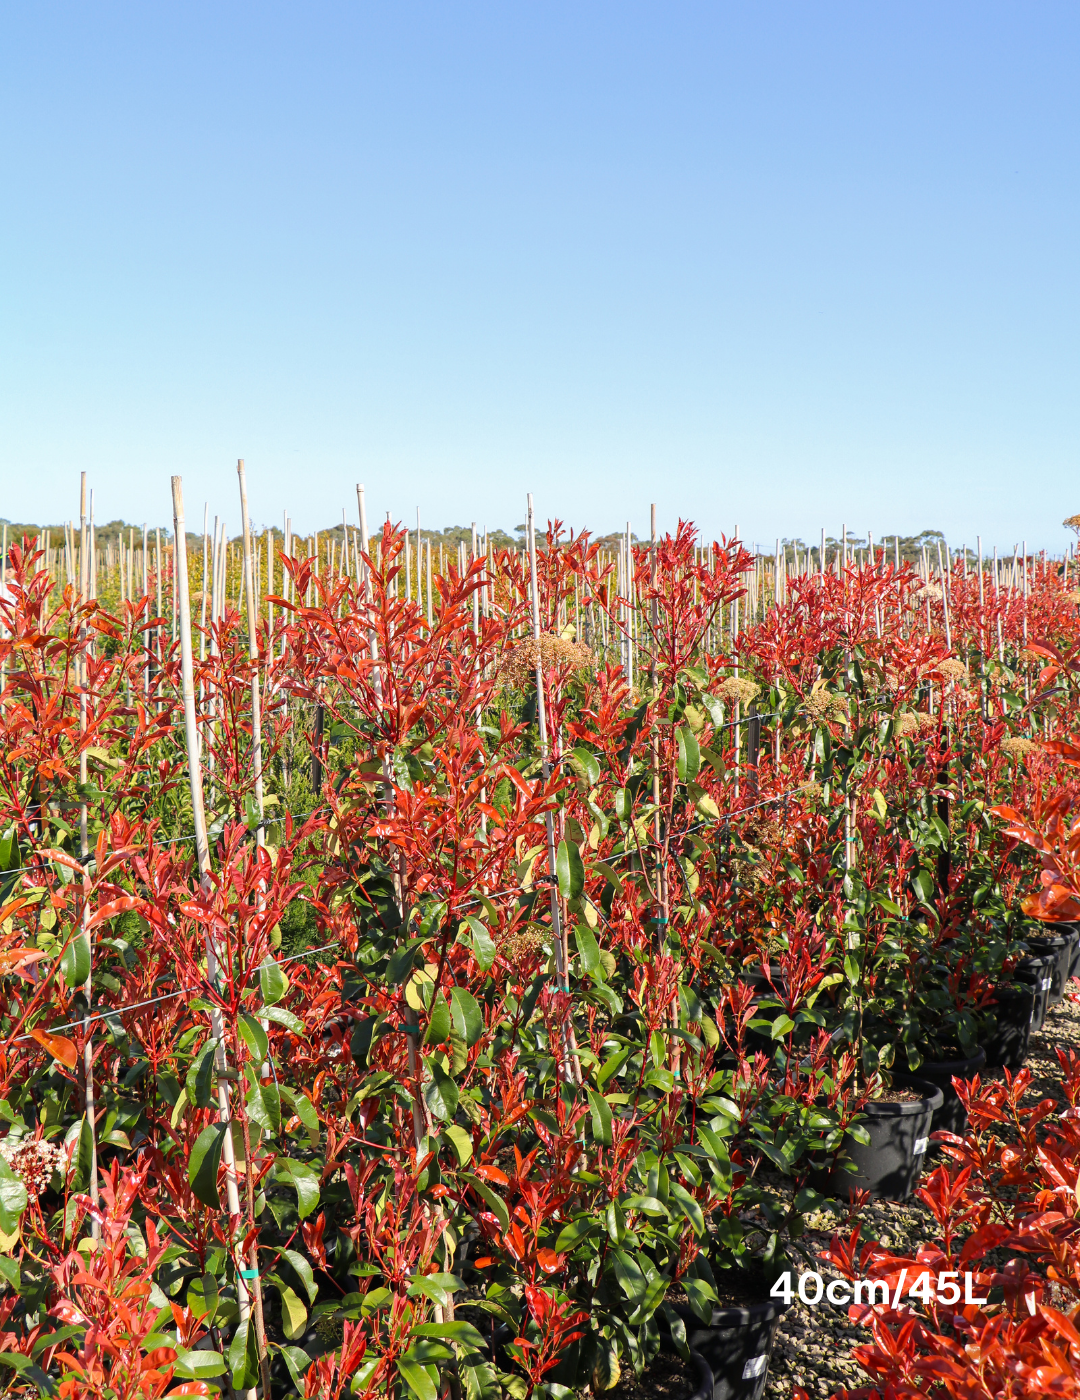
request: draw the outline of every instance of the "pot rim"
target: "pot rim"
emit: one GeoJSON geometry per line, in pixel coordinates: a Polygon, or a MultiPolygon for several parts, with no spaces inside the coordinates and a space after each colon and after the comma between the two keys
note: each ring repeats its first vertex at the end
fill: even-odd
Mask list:
{"type": "Polygon", "coordinates": [[[879,1117],[894,1117],[913,1116],[917,1114],[932,1113],[943,1106],[944,1094],[940,1086],[914,1076],[896,1074],[892,1076],[893,1084],[897,1087],[924,1091],[924,1096],[916,1102],[885,1103],[871,1100],[860,1109],[860,1114],[879,1117]]]}
{"type": "Polygon", "coordinates": [[[919,1066],[916,1072],[916,1078],[926,1069],[931,1068],[942,1073],[952,1071],[956,1077],[967,1077],[959,1075],[959,1069],[971,1065],[976,1065],[980,1067],[985,1064],[986,1055],[985,1048],[981,1046],[977,1046],[973,1055],[959,1060],[946,1060],[942,1061],[926,1060],[919,1066]]]}
{"type": "MultiPolygon", "coordinates": [[[[992,990],[995,998],[1002,998],[1007,1001],[1019,995],[1029,995],[1034,1001],[1034,992],[1031,983],[1023,982],[1019,984],[1013,983],[1004,983],[996,985],[992,990]]],[[[989,1004],[985,1009],[992,1010],[994,1004],[989,1004]]]]}
{"type": "Polygon", "coordinates": [[[711,1322],[704,1323],[688,1304],[677,1302],[670,1303],[671,1307],[688,1326],[688,1342],[692,1349],[690,1329],[691,1323],[696,1331],[707,1331],[724,1327],[747,1327],[756,1322],[771,1321],[792,1306],[779,1299],[768,1298],[748,1305],[730,1305],[725,1307],[713,1306],[711,1322]]]}

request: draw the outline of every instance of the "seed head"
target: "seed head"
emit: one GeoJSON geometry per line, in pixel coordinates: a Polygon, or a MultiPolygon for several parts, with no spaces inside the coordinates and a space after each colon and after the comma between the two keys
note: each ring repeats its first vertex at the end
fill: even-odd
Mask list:
{"type": "MultiPolygon", "coordinates": [[[[542,667],[546,670],[567,664],[576,673],[590,666],[594,660],[593,653],[587,645],[557,635],[546,633],[539,637],[539,653],[542,667]]],[[[538,644],[535,638],[527,638],[512,649],[501,664],[499,673],[503,684],[519,690],[528,690],[534,687],[538,644]]]]}
{"type": "Polygon", "coordinates": [[[739,702],[744,705],[748,704],[757,697],[760,692],[760,685],[745,677],[729,676],[718,686],[718,693],[721,699],[732,703],[739,702]]]}
{"type": "Polygon", "coordinates": [[[1000,748],[1002,753],[1011,760],[1017,761],[1037,752],[1039,748],[1038,744],[1029,738],[1021,736],[1009,736],[1001,741],[1000,748]]]}

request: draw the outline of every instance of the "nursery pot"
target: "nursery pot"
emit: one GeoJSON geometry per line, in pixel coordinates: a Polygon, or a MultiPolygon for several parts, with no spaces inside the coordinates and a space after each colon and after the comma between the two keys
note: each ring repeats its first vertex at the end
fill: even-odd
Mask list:
{"type": "Polygon", "coordinates": [[[1030,955],[1021,960],[1014,969],[1014,980],[1031,986],[1034,990],[1034,997],[1031,1021],[1031,1032],[1036,1033],[1041,1030],[1045,1020],[1057,964],[1056,956],[1052,954],[1030,955]]]}
{"type": "Polygon", "coordinates": [[[1053,933],[1046,937],[1029,937],[1024,940],[1032,952],[1038,956],[1050,956],[1054,958],[1053,981],[1048,1000],[1050,1006],[1056,1005],[1062,998],[1071,969],[1074,950],[1076,945],[1076,934],[1071,930],[1062,929],[1061,933],[1053,933]]]}
{"type": "Polygon", "coordinates": [[[1069,972],[1069,977],[1080,976],[1080,924],[1073,923],[1061,926],[1063,930],[1067,929],[1072,932],[1075,938],[1069,972]]]}
{"type": "Polygon", "coordinates": [[[714,1307],[710,1324],[706,1326],[689,1308],[679,1304],[672,1305],[686,1325],[687,1340],[693,1360],[703,1382],[688,1400],[760,1400],[764,1393],[770,1357],[781,1313],[786,1306],[776,1298],[743,1306],[714,1307]]]}
{"type": "MultiPolygon", "coordinates": [[[[739,979],[753,990],[759,1002],[765,998],[776,999],[787,995],[787,982],[775,964],[770,969],[774,978],[771,985],[761,970],[744,970],[739,979]]],[[[775,1053],[777,1043],[766,1032],[748,1028],[745,1040],[746,1050],[752,1055],[760,1051],[770,1057],[775,1053]]],[[[779,1008],[772,1008],[767,1011],[759,1010],[756,1015],[774,1019],[781,1014],[779,1008]]]]}
{"type": "Polygon", "coordinates": [[[1011,985],[998,986],[994,989],[995,1005],[988,1008],[995,1016],[996,1026],[983,1041],[987,1067],[1020,1068],[1027,1058],[1035,994],[1035,990],[1031,985],[1018,982],[1011,985]]]}
{"type": "Polygon", "coordinates": [[[952,1083],[953,1078],[968,1079],[979,1073],[984,1067],[986,1060],[985,1052],[980,1046],[972,1056],[961,1059],[942,1061],[924,1061],[917,1070],[919,1078],[939,1088],[944,1098],[941,1107],[932,1112],[931,1131],[945,1130],[961,1137],[967,1128],[967,1114],[952,1083]]]}
{"type": "Polygon", "coordinates": [[[926,1160],[933,1116],[944,1104],[944,1094],[939,1086],[927,1080],[903,1075],[893,1075],[894,1088],[914,1090],[921,1098],[911,1102],[869,1102],[862,1111],[860,1124],[869,1134],[870,1142],[864,1146],[849,1134],[845,1137],[842,1157],[836,1165],[813,1172],[809,1181],[817,1190],[841,1199],[849,1199],[853,1190],[869,1190],[872,1199],[903,1200],[911,1194],[926,1160]],[[855,1166],[854,1173],[845,1169],[844,1158],[855,1166]]]}

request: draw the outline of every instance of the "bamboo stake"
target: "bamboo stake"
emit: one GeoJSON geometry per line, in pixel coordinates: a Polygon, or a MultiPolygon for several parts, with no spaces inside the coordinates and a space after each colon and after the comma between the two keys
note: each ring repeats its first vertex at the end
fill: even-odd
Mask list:
{"type": "MultiPolygon", "coordinates": [[[[264,818],[259,661],[256,588],[246,490],[244,459],[239,459],[237,466],[243,526],[243,580],[246,584],[249,657],[252,668],[251,685],[254,788],[260,823],[256,829],[256,845],[260,851],[264,845],[264,818]]],[[[269,1400],[271,1383],[266,1347],[266,1335],[261,1284],[259,1272],[257,1239],[252,1238],[249,1263],[254,1285],[253,1291],[260,1369],[265,1400],[269,1400]]],[[[245,1181],[249,1216],[254,1220],[254,1187],[250,1152],[247,1148],[248,1129],[245,1121],[245,1181]]],[[[262,1079],[269,1079],[271,1072],[269,1062],[262,1065],[262,1079]]],[[[268,1020],[262,1019],[262,1030],[268,1031],[268,1020]]],[[[260,886],[259,907],[263,907],[262,891],[260,886]]]]}
{"type": "MultiPolygon", "coordinates": [[[[208,898],[211,893],[210,856],[203,798],[194,689],[186,551],[180,557],[178,580],[182,687],[191,801],[201,888],[208,898]]],[[[215,1058],[218,1070],[219,1121],[225,1126],[222,1149],[226,1172],[226,1190],[231,1234],[234,1238],[240,1223],[240,1207],[232,1128],[229,1084],[219,1073],[226,1068],[223,1021],[219,1008],[211,1007],[211,1032],[216,1043],[215,1058]]],[[[236,1273],[237,1295],[241,1325],[250,1324],[250,1297],[241,1254],[236,1273]]],[[[181,538],[185,532],[181,477],[172,476],[172,487],[175,537],[181,538]]],[[[218,957],[213,935],[206,929],[207,978],[215,985],[218,980],[218,957]]],[[[245,1400],[258,1400],[255,1387],[244,1391],[245,1400]]]]}
{"type": "MultiPolygon", "coordinates": [[[[533,500],[531,493],[527,494],[527,523],[532,613],[532,633],[536,648],[536,663],[537,711],[543,780],[546,785],[550,778],[551,769],[549,757],[538,595],[533,500]]],[[[559,987],[565,994],[569,993],[560,916],[558,887],[556,877],[556,855],[552,812],[549,807],[545,814],[546,838],[548,859],[550,900],[553,934],[553,950],[559,987]]],[[[581,1075],[572,1023],[568,1017],[566,1028],[571,1074],[574,1083],[581,1085],[581,1075]]]]}
{"type": "MultiPolygon", "coordinates": [[[[91,965],[84,988],[87,1010],[83,1021],[84,1044],[83,1061],[86,1114],[91,1136],[90,1195],[96,1206],[99,1202],[95,1091],[93,1069],[93,1045],[89,1019],[89,1009],[92,993],[92,951],[91,965]]],[[[80,689],[79,710],[80,730],[79,781],[84,793],[88,777],[87,756],[85,740],[88,716],[88,688],[87,655],[92,644],[85,623],[80,621],[80,689]]],[[[83,866],[83,902],[82,917],[83,935],[92,949],[86,926],[89,918],[89,871],[88,807],[85,798],[80,803],[80,859],[83,866]]],[[[81,474],[80,507],[81,532],[85,543],[87,535],[86,472],[81,474]]],[[[80,584],[81,602],[85,603],[89,588],[88,580],[84,579],[80,584]]],[[[82,558],[84,576],[88,571],[89,555],[84,543],[82,558]]],[[[92,1223],[92,1239],[100,1240],[100,1226],[95,1219],[92,1223]]]]}

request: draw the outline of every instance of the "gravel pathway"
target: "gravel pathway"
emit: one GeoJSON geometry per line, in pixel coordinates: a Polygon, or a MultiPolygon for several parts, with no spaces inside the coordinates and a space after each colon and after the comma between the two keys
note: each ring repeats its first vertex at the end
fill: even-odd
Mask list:
{"type": "MultiPolygon", "coordinates": [[[[824,1300],[816,1308],[794,1302],[784,1315],[777,1337],[765,1390],[767,1400],[788,1400],[795,1385],[802,1386],[810,1396],[825,1400],[840,1388],[867,1385],[870,1379],[850,1358],[851,1347],[869,1340],[869,1330],[849,1322],[846,1307],[832,1307],[824,1300]]],[[[1034,1071],[1030,1098],[1035,1103],[1046,1097],[1061,1098],[1060,1071],[1054,1050],[1060,1045],[1080,1050],[1080,1002],[1071,1001],[1072,996],[1080,997],[1077,981],[1072,981],[1065,999],[1049,1012],[1042,1031],[1032,1039],[1026,1067],[1034,1071]]],[[[913,1249],[934,1237],[936,1223],[923,1205],[915,1199],[903,1203],[883,1202],[870,1205],[859,1214],[864,1239],[875,1238],[888,1248],[913,1249]]],[[[809,1254],[826,1245],[833,1231],[844,1227],[844,1217],[824,1212],[812,1220],[804,1240],[809,1254]]],[[[819,1263],[818,1269],[825,1281],[837,1275],[819,1263]]],[[[1000,1071],[988,1071],[984,1078],[1000,1077],[1000,1071]]]]}

